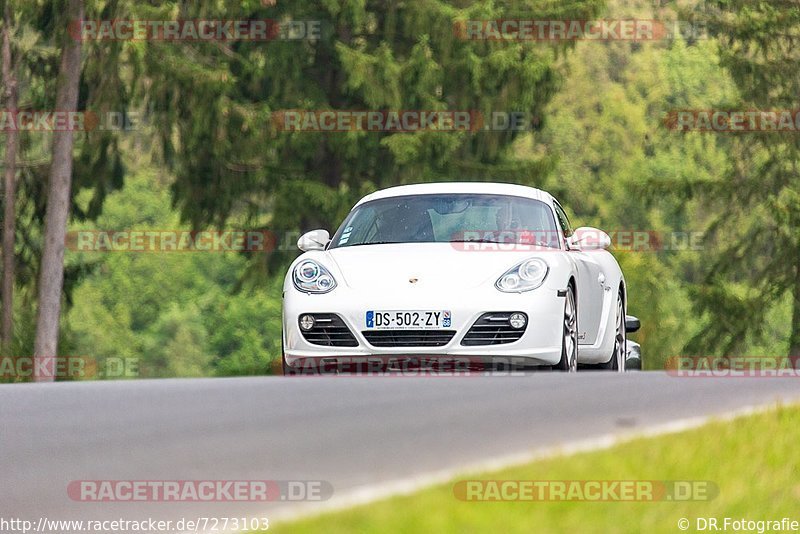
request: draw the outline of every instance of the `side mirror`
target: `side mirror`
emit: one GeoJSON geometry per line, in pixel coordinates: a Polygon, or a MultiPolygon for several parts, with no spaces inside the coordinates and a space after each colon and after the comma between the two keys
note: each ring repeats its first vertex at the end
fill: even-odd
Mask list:
{"type": "Polygon", "coordinates": [[[640,321],[636,316],[626,315],[625,320],[625,325],[627,333],[633,333],[639,330],[641,326],[640,321]]]}
{"type": "Polygon", "coordinates": [[[298,239],[297,245],[299,249],[303,251],[324,250],[330,239],[330,235],[328,231],[323,229],[318,229],[307,232],[298,239]]]}
{"type": "Polygon", "coordinates": [[[611,244],[611,240],[608,234],[598,229],[590,227],[580,227],[574,231],[568,242],[570,246],[583,250],[603,250],[608,248],[611,244]]]}

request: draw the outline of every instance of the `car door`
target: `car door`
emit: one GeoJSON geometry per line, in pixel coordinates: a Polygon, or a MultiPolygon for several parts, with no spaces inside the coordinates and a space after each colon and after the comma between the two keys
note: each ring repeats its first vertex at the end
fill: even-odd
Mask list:
{"type": "MultiPolygon", "coordinates": [[[[596,251],[582,251],[579,247],[571,246],[567,252],[575,261],[578,278],[577,282],[578,310],[578,345],[592,345],[597,341],[601,321],[605,282],[606,282],[601,265],[596,261],[597,255],[596,251]]],[[[574,234],[568,218],[562,207],[555,201],[554,204],[557,218],[565,239],[565,241],[574,234]]]]}

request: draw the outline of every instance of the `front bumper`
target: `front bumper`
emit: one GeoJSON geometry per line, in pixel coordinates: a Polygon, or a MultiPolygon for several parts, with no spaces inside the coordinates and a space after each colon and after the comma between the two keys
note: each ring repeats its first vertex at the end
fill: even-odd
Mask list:
{"type": "Polygon", "coordinates": [[[558,295],[558,288],[545,285],[533,291],[517,294],[500,292],[492,288],[470,294],[457,296],[428,288],[410,288],[406,291],[379,295],[340,287],[330,293],[309,295],[290,288],[285,292],[283,307],[283,328],[284,358],[290,367],[298,361],[375,356],[386,357],[492,357],[525,358],[532,365],[553,365],[561,359],[562,325],[564,298],[558,295]],[[377,347],[369,343],[362,332],[366,330],[366,314],[367,310],[451,310],[453,324],[446,330],[454,330],[455,334],[445,345],[434,347],[377,347]],[[468,331],[481,315],[488,312],[523,312],[529,317],[524,334],[516,342],[493,345],[465,346],[461,343],[468,331]],[[322,346],[310,343],[303,337],[298,324],[299,317],[307,313],[336,313],[353,335],[358,345],[351,347],[322,346]]]}

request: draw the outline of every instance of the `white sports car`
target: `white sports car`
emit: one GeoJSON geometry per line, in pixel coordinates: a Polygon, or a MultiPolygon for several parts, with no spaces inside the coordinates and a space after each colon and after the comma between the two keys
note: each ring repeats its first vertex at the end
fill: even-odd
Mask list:
{"type": "Polygon", "coordinates": [[[577,371],[578,364],[624,372],[626,357],[626,286],[620,267],[607,249],[611,240],[606,233],[589,227],[573,230],[563,209],[552,195],[530,187],[496,183],[429,183],[394,187],[369,194],[356,204],[332,238],[326,230],[309,231],[297,241],[303,252],[290,267],[283,287],[283,366],[288,371],[312,363],[345,361],[351,358],[505,358],[564,371],[577,371]]]}

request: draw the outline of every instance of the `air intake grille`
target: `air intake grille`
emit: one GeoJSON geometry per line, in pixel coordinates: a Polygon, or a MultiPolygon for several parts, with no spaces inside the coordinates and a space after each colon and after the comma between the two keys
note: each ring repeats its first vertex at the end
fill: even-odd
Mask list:
{"type": "Polygon", "coordinates": [[[314,319],[314,326],[309,330],[300,329],[303,336],[309,343],[316,345],[340,347],[357,347],[358,343],[353,334],[338,315],[330,313],[313,313],[309,314],[301,314],[300,317],[304,315],[311,315],[314,319]]]}
{"type": "Polygon", "coordinates": [[[375,331],[363,331],[362,333],[370,344],[376,347],[437,347],[447,345],[455,334],[455,330],[377,330],[375,331]]]}
{"type": "Polygon", "coordinates": [[[461,342],[462,346],[476,346],[505,344],[517,341],[521,338],[527,327],[527,321],[525,327],[517,329],[511,327],[509,320],[510,315],[515,312],[494,312],[481,315],[467,333],[461,342]]]}

